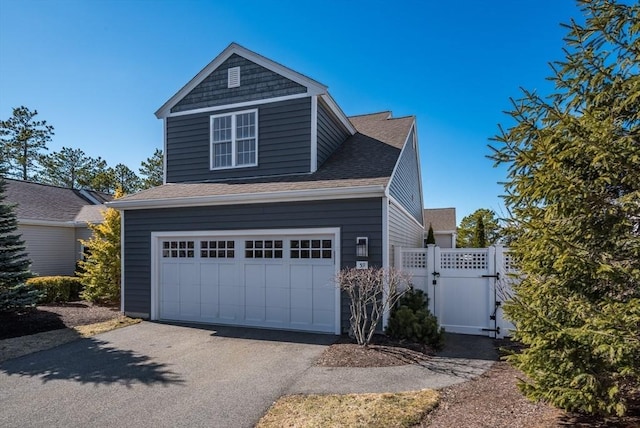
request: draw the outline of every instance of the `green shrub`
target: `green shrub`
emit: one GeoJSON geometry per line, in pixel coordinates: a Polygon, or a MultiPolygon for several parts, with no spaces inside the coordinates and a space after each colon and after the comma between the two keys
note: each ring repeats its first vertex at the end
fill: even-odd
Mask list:
{"type": "Polygon", "coordinates": [[[66,302],[78,299],[83,287],[79,277],[63,276],[46,276],[42,277],[29,278],[26,283],[30,286],[41,291],[43,293],[41,298],[39,299],[39,303],[43,303],[66,302]]]}
{"type": "Polygon", "coordinates": [[[428,297],[422,290],[416,290],[412,288],[400,299],[394,307],[391,313],[386,332],[392,338],[426,344],[437,350],[442,348],[444,344],[444,329],[439,327],[437,319],[428,309],[428,297]]]}

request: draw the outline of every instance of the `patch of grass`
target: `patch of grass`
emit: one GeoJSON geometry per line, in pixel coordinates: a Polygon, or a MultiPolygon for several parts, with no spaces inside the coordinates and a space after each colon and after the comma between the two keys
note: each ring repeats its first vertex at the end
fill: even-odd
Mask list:
{"type": "Polygon", "coordinates": [[[370,428],[383,427],[410,427],[420,422],[423,416],[435,408],[438,402],[438,393],[429,389],[418,391],[397,393],[330,395],[294,395],[282,397],[275,403],[257,424],[257,428],[286,427],[294,428],[355,427],[366,427],[370,428]]]}
{"type": "Polygon", "coordinates": [[[113,319],[103,322],[80,326],[77,326],[72,329],[76,330],[82,337],[87,337],[106,332],[119,328],[124,327],[142,322],[140,319],[135,319],[124,316],[113,319]]]}

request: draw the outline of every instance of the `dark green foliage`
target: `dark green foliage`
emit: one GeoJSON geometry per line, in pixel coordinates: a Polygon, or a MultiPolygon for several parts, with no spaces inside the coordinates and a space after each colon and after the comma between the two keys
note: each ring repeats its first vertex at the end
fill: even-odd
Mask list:
{"type": "Polygon", "coordinates": [[[462,219],[457,229],[457,237],[456,246],[459,248],[483,248],[497,243],[503,236],[503,229],[500,221],[497,217],[494,211],[487,209],[479,209],[462,219]]]}
{"type": "Polygon", "coordinates": [[[436,244],[436,241],[434,235],[433,229],[431,223],[429,226],[426,242],[425,242],[427,245],[432,244],[436,244]]]}
{"type": "Polygon", "coordinates": [[[29,269],[30,262],[25,251],[25,245],[17,231],[17,221],[13,206],[5,203],[5,190],[6,184],[4,180],[0,178],[0,311],[13,311],[35,306],[40,293],[25,284],[26,280],[32,276],[29,269]]]}
{"type": "Polygon", "coordinates": [[[79,277],[63,276],[48,276],[44,277],[36,277],[28,279],[26,282],[31,287],[41,291],[42,295],[39,300],[39,303],[67,302],[79,299],[83,286],[79,277]]]}
{"type": "Polygon", "coordinates": [[[163,151],[157,148],[151,158],[149,158],[142,162],[139,172],[142,177],[141,186],[142,189],[147,189],[153,187],[163,185],[163,178],[164,164],[163,151]]]}
{"type": "Polygon", "coordinates": [[[426,344],[436,350],[441,349],[444,345],[444,329],[439,326],[437,319],[428,309],[428,297],[423,291],[412,288],[402,296],[392,310],[386,331],[387,334],[393,338],[403,340],[419,343],[426,344]]]}
{"type": "Polygon", "coordinates": [[[515,103],[510,116],[516,124],[493,139],[498,143],[492,156],[498,164],[508,164],[505,201],[512,218],[510,224],[516,232],[510,245],[521,273],[520,282],[514,285],[515,297],[504,309],[516,326],[515,338],[526,345],[522,353],[510,356],[510,360],[529,377],[529,381],[521,385],[527,396],[565,409],[593,414],[625,414],[629,400],[640,388],[640,78],[640,3],[624,4],[609,0],[578,1],[587,18],[584,25],[573,22],[568,26],[564,60],[553,64],[555,92],[545,98],[527,90],[515,103]]]}
{"type": "Polygon", "coordinates": [[[474,234],[473,247],[476,248],[486,248],[486,236],[484,223],[481,215],[477,220],[474,234]]]}
{"type": "Polygon", "coordinates": [[[12,117],[6,120],[0,120],[0,149],[8,162],[9,173],[19,179],[26,180],[33,178],[41,153],[47,149],[46,144],[50,141],[54,131],[53,126],[47,125],[46,121],[37,121],[33,119],[38,114],[37,110],[31,111],[26,107],[22,106],[13,109],[12,117]]]}

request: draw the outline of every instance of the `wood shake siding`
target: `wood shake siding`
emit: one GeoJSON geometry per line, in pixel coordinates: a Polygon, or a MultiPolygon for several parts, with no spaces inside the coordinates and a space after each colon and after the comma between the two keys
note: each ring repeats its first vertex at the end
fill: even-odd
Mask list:
{"type": "Polygon", "coordinates": [[[297,94],[307,92],[305,87],[236,54],[233,54],[170,110],[174,113],[202,108],[218,106],[297,94]],[[240,87],[228,88],[228,69],[240,66],[240,87]]]}
{"type": "Polygon", "coordinates": [[[414,131],[412,131],[400,158],[397,169],[390,183],[390,193],[421,225],[423,222],[423,213],[422,198],[420,194],[420,179],[418,167],[419,160],[417,158],[417,152],[413,145],[414,137],[414,131]]]}
{"type": "Polygon", "coordinates": [[[311,128],[311,104],[310,97],[259,105],[253,108],[258,108],[258,166],[223,170],[210,171],[210,115],[228,112],[249,110],[253,107],[221,110],[214,113],[201,113],[167,118],[167,182],[173,183],[182,182],[190,182],[309,172],[311,128]]]}
{"type": "Polygon", "coordinates": [[[330,113],[328,107],[325,106],[323,102],[319,100],[318,103],[317,131],[318,153],[317,152],[318,167],[324,163],[331,155],[350,135],[346,128],[330,113]]]}
{"type": "MultiPolygon", "coordinates": [[[[216,230],[272,229],[336,227],[341,228],[341,267],[355,267],[355,241],[358,236],[369,236],[369,266],[382,266],[382,215],[380,198],[365,199],[242,205],[139,210],[124,211],[125,241],[125,312],[150,314],[151,267],[151,232],[166,231],[209,231],[214,235],[216,230]]],[[[341,302],[341,326],[343,331],[347,330],[349,325],[349,313],[348,302],[343,294],[341,302]]]]}

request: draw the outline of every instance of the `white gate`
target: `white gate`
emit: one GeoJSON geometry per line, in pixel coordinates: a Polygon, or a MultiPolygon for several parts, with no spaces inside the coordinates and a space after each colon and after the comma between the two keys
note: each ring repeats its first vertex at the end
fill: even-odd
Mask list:
{"type": "Polygon", "coordinates": [[[396,251],[395,266],[411,274],[414,286],[428,294],[430,300],[429,309],[438,319],[440,324],[449,332],[497,337],[508,336],[514,325],[503,318],[502,303],[509,298],[510,292],[508,272],[511,268],[508,252],[500,246],[477,249],[442,249],[430,244],[427,248],[401,248],[396,251]]]}

